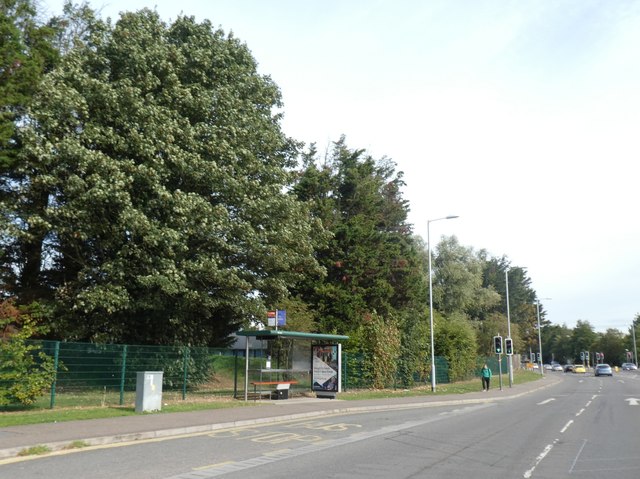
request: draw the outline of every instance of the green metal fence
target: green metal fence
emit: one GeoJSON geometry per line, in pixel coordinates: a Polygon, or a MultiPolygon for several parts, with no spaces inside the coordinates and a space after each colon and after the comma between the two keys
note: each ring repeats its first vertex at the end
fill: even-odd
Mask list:
{"type": "MultiPolygon", "coordinates": [[[[163,371],[163,398],[167,400],[229,397],[244,397],[245,351],[241,350],[177,346],[157,346],[77,343],[54,341],[28,341],[56,361],[56,377],[47,396],[48,406],[113,406],[134,404],[137,373],[144,371],[163,371]]],[[[361,366],[367,362],[362,355],[344,352],[343,357],[343,390],[366,388],[372,387],[371,381],[361,366]]],[[[426,363],[418,372],[399,366],[397,375],[386,387],[403,388],[430,384],[430,368],[426,363]]],[[[445,358],[436,357],[436,383],[441,384],[450,383],[449,366],[445,358]]],[[[469,371],[469,377],[477,376],[483,362],[488,361],[495,375],[499,369],[495,358],[478,358],[476,371],[469,371]]],[[[267,350],[252,349],[250,361],[261,362],[267,350]]],[[[507,371],[505,358],[502,371],[507,371]]]]}
{"type": "Polygon", "coordinates": [[[134,402],[137,373],[144,371],[163,371],[163,395],[170,398],[186,399],[187,395],[196,396],[210,395],[225,396],[233,396],[234,373],[243,369],[237,366],[239,352],[229,349],[202,348],[181,346],[152,346],[61,342],[57,341],[41,341],[37,343],[43,352],[54,358],[56,366],[56,377],[51,386],[50,397],[50,407],[55,407],[68,394],[73,394],[75,402],[84,395],[89,403],[99,400],[102,405],[122,405],[134,402]]]}

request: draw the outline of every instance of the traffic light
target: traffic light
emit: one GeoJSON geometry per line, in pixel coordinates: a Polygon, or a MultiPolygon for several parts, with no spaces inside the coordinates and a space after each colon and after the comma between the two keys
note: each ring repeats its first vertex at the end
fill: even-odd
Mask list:
{"type": "Polygon", "coordinates": [[[503,353],[502,344],[502,337],[500,336],[495,336],[494,339],[494,350],[495,354],[501,354],[503,353]]]}
{"type": "Polygon", "coordinates": [[[505,339],[505,354],[508,355],[513,355],[513,343],[512,338],[508,337],[506,338],[505,339]]]}

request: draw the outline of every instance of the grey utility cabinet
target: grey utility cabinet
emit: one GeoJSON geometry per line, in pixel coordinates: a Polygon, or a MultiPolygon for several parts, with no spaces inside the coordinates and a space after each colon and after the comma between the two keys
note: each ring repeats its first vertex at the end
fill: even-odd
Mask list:
{"type": "Polygon", "coordinates": [[[143,372],[137,372],[136,393],[135,411],[138,413],[148,411],[157,411],[161,410],[162,400],[162,393],[163,371],[145,371],[143,372]]]}

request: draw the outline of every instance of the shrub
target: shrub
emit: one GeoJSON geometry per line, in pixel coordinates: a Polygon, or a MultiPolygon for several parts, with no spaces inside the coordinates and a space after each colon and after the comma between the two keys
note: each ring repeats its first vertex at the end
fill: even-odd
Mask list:
{"type": "Polygon", "coordinates": [[[0,301],[0,329],[5,333],[0,341],[0,406],[14,404],[31,405],[49,388],[55,377],[54,359],[43,353],[37,345],[25,343],[27,339],[41,331],[36,322],[30,314],[19,311],[11,300],[0,301]]]}

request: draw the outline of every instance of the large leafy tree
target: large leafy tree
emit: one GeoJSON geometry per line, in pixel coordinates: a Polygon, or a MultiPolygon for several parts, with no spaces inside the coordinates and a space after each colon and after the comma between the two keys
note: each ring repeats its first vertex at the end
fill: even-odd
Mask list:
{"type": "Polygon", "coordinates": [[[585,320],[578,320],[575,327],[572,332],[571,339],[571,344],[572,348],[571,352],[572,356],[571,357],[572,361],[578,361],[581,352],[588,351],[593,351],[593,347],[595,346],[598,336],[590,322],[585,320]]]}
{"type": "MultiPolygon", "coordinates": [[[[526,349],[537,349],[538,340],[537,319],[537,295],[531,284],[531,280],[528,276],[526,268],[512,265],[506,256],[498,258],[494,257],[488,259],[484,262],[483,283],[484,287],[490,287],[500,294],[501,301],[493,309],[486,312],[507,314],[507,278],[508,284],[509,316],[512,324],[517,324],[522,346],[526,349]]],[[[545,310],[541,303],[540,309],[541,327],[549,323],[545,318],[545,310]]],[[[484,319],[483,314],[479,319],[484,319]]]]}
{"type": "Polygon", "coordinates": [[[270,78],[258,74],[256,63],[245,44],[206,23],[183,16],[168,26],[153,11],[125,13],[114,26],[95,21],[86,39],[69,50],[58,68],[46,77],[30,112],[33,121],[20,132],[25,145],[18,170],[24,181],[12,183],[14,198],[38,188],[45,195],[47,208],[31,215],[16,201],[10,214],[15,242],[37,228],[47,231],[40,244],[47,257],[39,265],[55,309],[54,333],[69,339],[158,343],[223,344],[229,333],[251,318],[261,317],[265,306],[287,295],[287,286],[319,268],[312,255],[311,226],[305,206],[284,191],[291,180],[297,145],[283,134],[280,127],[281,94],[270,78]]]}
{"type": "MultiPolygon", "coordinates": [[[[589,351],[593,353],[596,351],[604,354],[605,360],[609,364],[618,366],[627,361],[625,343],[625,336],[623,332],[617,329],[609,328],[606,332],[598,335],[598,338],[594,346],[595,351],[589,351]]],[[[593,354],[590,355],[593,359],[593,354]]]]}
{"type": "Polygon", "coordinates": [[[529,350],[525,345],[521,338],[518,324],[512,323],[509,328],[508,322],[506,314],[496,313],[492,313],[483,320],[474,322],[476,330],[478,342],[478,354],[482,356],[489,356],[493,354],[494,344],[493,337],[498,335],[504,338],[508,337],[509,329],[513,342],[513,347],[515,354],[524,354],[528,356],[529,350]]]}
{"type": "Polygon", "coordinates": [[[0,167],[4,172],[11,167],[20,148],[20,143],[16,135],[17,124],[27,121],[26,110],[37,88],[44,73],[51,70],[57,62],[59,55],[53,43],[57,30],[50,25],[41,24],[38,20],[35,4],[32,0],[0,0],[0,167]]]}
{"type": "Polygon", "coordinates": [[[331,237],[318,247],[318,258],[327,271],[326,279],[299,285],[306,299],[317,307],[322,330],[344,333],[355,330],[373,312],[388,319],[403,308],[414,307],[424,300],[424,275],[419,248],[407,222],[408,204],[402,197],[403,175],[395,171],[395,165],[387,159],[375,160],[363,150],[352,150],[347,147],[345,138],[341,138],[334,146],[324,164],[320,164],[313,149],[308,154],[295,191],[300,199],[308,203],[331,237]]]}
{"type": "Polygon", "coordinates": [[[302,201],[307,203],[330,236],[317,242],[317,258],[327,271],[326,277],[302,282],[297,286],[299,294],[317,314],[318,330],[352,335],[349,348],[363,352],[377,364],[364,364],[365,369],[376,372],[374,383],[379,384],[394,376],[398,363],[403,379],[410,383],[410,376],[425,358],[424,312],[426,301],[425,275],[423,247],[418,238],[414,237],[407,222],[408,204],[402,196],[403,179],[401,173],[395,171],[395,165],[388,158],[374,159],[363,150],[348,149],[344,137],[335,143],[324,159],[320,160],[314,146],[304,155],[304,163],[294,191],[302,201]],[[379,366],[384,356],[384,368],[379,366]],[[398,362],[400,354],[404,360],[398,362]]]}
{"type": "Polygon", "coordinates": [[[460,245],[455,235],[442,238],[435,249],[433,288],[434,307],[446,315],[450,315],[454,313],[463,314],[472,319],[476,319],[476,315],[496,307],[499,303],[501,298],[492,285],[483,286],[483,258],[484,252],[477,253],[471,248],[460,245]]]}
{"type": "Polygon", "coordinates": [[[563,363],[573,362],[574,358],[574,352],[571,342],[572,330],[565,325],[557,325],[549,324],[542,328],[541,334],[543,346],[543,362],[557,361],[563,363]]]}
{"type": "Polygon", "coordinates": [[[526,268],[512,265],[507,256],[487,258],[484,264],[483,279],[483,284],[487,287],[491,287],[500,294],[501,301],[496,306],[496,310],[503,313],[507,311],[507,285],[506,283],[507,277],[509,282],[508,286],[509,292],[509,309],[511,318],[513,322],[518,323],[530,321],[532,313],[530,308],[536,301],[536,294],[531,285],[531,280],[528,276],[526,268]]]}
{"type": "MultiPolygon", "coordinates": [[[[30,0],[0,0],[0,205],[4,205],[10,198],[16,182],[25,181],[25,175],[16,170],[17,159],[23,147],[22,139],[18,134],[18,126],[30,123],[28,109],[44,75],[53,69],[59,58],[54,42],[59,30],[51,25],[39,22],[34,2],[30,0]]],[[[15,218],[3,207],[0,213],[0,280],[4,295],[17,294],[22,287],[27,301],[35,296],[25,292],[40,289],[39,266],[42,260],[41,243],[45,233],[43,229],[34,225],[28,235],[23,235],[19,244],[10,240],[6,225],[15,218]],[[19,263],[21,282],[15,282],[15,263],[19,263]]],[[[42,189],[35,185],[29,192],[24,192],[18,200],[27,217],[45,207],[47,198],[42,189]]]]}
{"type": "Polygon", "coordinates": [[[631,362],[638,363],[637,352],[637,347],[638,337],[640,337],[640,313],[637,313],[634,318],[632,324],[629,328],[628,333],[626,340],[626,344],[625,349],[631,352],[631,358],[626,358],[626,362],[631,362]]]}

